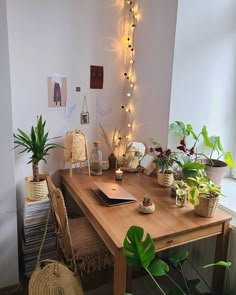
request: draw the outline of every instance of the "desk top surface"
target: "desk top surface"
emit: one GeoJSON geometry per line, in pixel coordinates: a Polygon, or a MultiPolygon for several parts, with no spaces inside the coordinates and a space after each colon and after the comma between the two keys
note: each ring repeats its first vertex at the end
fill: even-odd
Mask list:
{"type": "Polygon", "coordinates": [[[105,206],[98,198],[91,189],[94,181],[118,182],[115,179],[115,172],[111,170],[105,171],[102,176],[89,176],[87,169],[81,168],[73,169],[73,176],[69,177],[69,170],[65,170],[61,171],[62,182],[67,188],[92,224],[97,226],[97,228],[102,228],[107,236],[113,241],[118,248],[122,248],[124,238],[130,226],[135,225],[144,228],[145,232],[150,234],[153,239],[158,239],[186,233],[196,230],[200,228],[204,228],[229,221],[231,217],[218,208],[214,218],[206,218],[196,215],[191,204],[187,202],[186,207],[181,208],[177,208],[175,204],[175,198],[171,196],[170,188],[163,188],[158,185],[156,178],[144,175],[140,173],[124,173],[123,181],[118,181],[126,190],[137,198],[138,202],[112,207],[105,206]],[[144,214],[139,212],[138,207],[139,203],[143,198],[145,194],[149,195],[156,208],[155,212],[151,214],[144,214]]]}

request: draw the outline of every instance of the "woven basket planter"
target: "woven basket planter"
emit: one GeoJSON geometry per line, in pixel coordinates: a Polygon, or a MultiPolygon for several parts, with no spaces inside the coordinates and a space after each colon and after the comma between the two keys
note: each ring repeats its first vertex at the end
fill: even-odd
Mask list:
{"type": "Polygon", "coordinates": [[[215,198],[211,198],[199,197],[199,204],[194,207],[195,209],[195,214],[196,212],[199,216],[206,217],[213,217],[218,206],[219,201],[219,197],[215,198]]]}
{"type": "Polygon", "coordinates": [[[40,200],[44,197],[48,195],[48,190],[47,183],[45,179],[41,178],[39,182],[33,182],[33,177],[31,176],[27,176],[29,177],[25,177],[25,189],[26,197],[30,199],[31,200],[40,200]]]}
{"type": "Polygon", "coordinates": [[[167,174],[161,173],[159,170],[157,173],[157,181],[159,185],[165,187],[169,187],[173,185],[174,177],[172,172],[166,173],[167,174]]]}

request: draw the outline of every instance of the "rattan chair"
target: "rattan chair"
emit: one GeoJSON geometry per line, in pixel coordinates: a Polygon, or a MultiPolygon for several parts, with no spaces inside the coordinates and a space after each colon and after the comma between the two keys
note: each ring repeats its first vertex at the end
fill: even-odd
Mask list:
{"type": "Polygon", "coordinates": [[[46,176],[51,204],[57,235],[58,245],[62,253],[66,263],[75,268],[75,272],[80,275],[98,271],[104,269],[110,268],[113,264],[113,258],[109,251],[94,229],[91,225],[86,217],[82,217],[71,219],[68,218],[63,196],[61,190],[54,185],[50,176],[46,176]]]}

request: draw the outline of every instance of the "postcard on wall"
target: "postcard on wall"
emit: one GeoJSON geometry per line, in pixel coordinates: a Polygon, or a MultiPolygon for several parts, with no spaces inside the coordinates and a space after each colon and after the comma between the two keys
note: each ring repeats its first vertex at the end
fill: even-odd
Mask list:
{"type": "Polygon", "coordinates": [[[65,108],[67,99],[67,78],[64,76],[66,75],[56,74],[52,74],[50,77],[49,75],[47,79],[48,85],[48,107],[51,108],[65,108]]]}

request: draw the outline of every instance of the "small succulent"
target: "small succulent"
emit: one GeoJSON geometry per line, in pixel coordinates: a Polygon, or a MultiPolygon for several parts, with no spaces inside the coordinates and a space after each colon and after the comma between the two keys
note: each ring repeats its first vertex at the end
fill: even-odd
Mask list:
{"type": "Polygon", "coordinates": [[[150,197],[146,194],[143,199],[143,205],[146,206],[153,204],[152,203],[150,197]]]}

